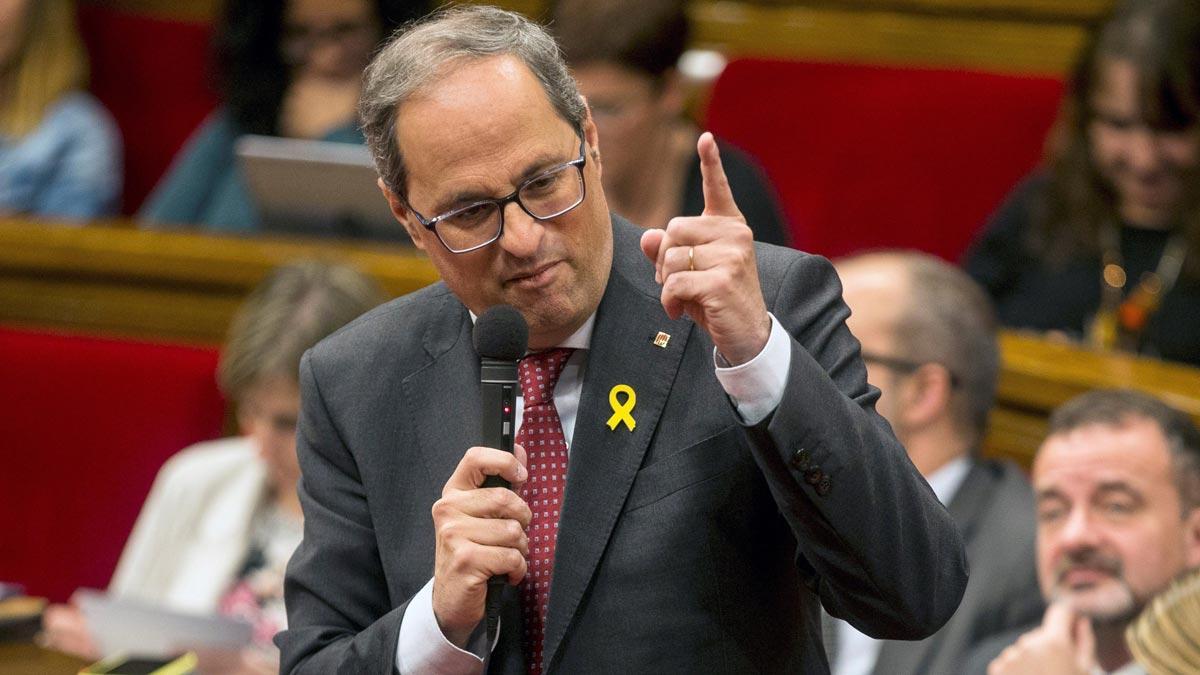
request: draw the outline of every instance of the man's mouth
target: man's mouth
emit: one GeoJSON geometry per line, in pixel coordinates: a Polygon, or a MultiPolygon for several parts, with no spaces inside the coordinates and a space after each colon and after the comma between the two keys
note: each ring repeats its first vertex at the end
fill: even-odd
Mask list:
{"type": "Polygon", "coordinates": [[[525,289],[534,289],[542,287],[550,283],[554,278],[560,261],[554,261],[511,275],[505,283],[506,286],[513,286],[525,289]]]}
{"type": "Polygon", "coordinates": [[[1092,567],[1070,567],[1061,572],[1059,576],[1059,585],[1074,590],[1086,589],[1108,580],[1113,579],[1115,575],[1110,570],[1092,567]]]}

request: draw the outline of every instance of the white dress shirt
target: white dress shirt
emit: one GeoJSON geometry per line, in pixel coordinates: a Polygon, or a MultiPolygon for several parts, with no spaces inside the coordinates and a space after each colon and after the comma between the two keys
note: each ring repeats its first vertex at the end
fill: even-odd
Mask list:
{"type": "MultiPolygon", "coordinates": [[[[402,675],[423,674],[445,675],[481,672],[487,647],[483,631],[478,631],[467,650],[461,649],[445,638],[433,613],[431,578],[410,601],[400,626],[396,658],[397,669],[402,675]]],[[[721,367],[724,360],[714,351],[714,366],[718,380],[735,404],[738,413],[744,423],[752,425],[764,420],[778,405],[782,398],[791,356],[790,337],[775,318],[771,315],[771,331],[766,347],[753,359],[739,366],[721,367]]],[[[554,400],[560,419],[567,447],[570,452],[595,318],[594,313],[583,326],[561,343],[559,347],[576,349],[565,365],[555,388],[554,400]]],[[[523,418],[523,398],[518,396],[515,413],[518,430],[523,418]]]]}

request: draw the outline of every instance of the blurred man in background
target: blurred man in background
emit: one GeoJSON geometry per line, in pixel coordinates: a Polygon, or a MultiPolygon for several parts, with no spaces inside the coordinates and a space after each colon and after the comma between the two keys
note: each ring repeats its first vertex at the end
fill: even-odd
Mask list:
{"type": "Polygon", "coordinates": [[[1185,414],[1144,393],[1120,390],[1100,390],[1079,396],[1052,413],[1048,435],[1034,460],[1033,479],[1038,511],[1038,573],[1041,589],[1050,606],[1041,625],[1016,640],[997,638],[971,659],[974,665],[1011,643],[987,668],[988,675],[1007,675],[1036,672],[1040,675],[1084,675],[1101,672],[1128,675],[1147,672],[1134,662],[1124,638],[1125,629],[1151,599],[1181,573],[1200,564],[1200,432],[1185,414]]]}
{"type": "Polygon", "coordinates": [[[995,319],[987,296],[964,272],[932,256],[914,252],[867,253],[840,261],[837,266],[844,287],[843,296],[853,313],[846,322],[861,344],[869,382],[882,390],[877,409],[887,419],[915,465],[950,512],[964,538],[971,575],[963,601],[952,619],[931,638],[914,642],[873,640],[841,620],[829,620],[827,639],[834,675],[913,675],[934,674],[958,675],[971,648],[986,637],[1035,623],[1043,610],[1034,572],[1034,508],[1029,483],[1015,465],[982,459],[978,455],[995,395],[999,366],[995,319]]]}

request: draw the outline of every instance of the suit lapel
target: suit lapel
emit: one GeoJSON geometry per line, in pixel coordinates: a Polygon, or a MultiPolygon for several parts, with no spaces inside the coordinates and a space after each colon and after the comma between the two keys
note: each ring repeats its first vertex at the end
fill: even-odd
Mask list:
{"type": "Polygon", "coordinates": [[[671,390],[693,323],[687,318],[671,321],[663,311],[648,265],[632,262],[645,260],[637,247],[631,225],[618,221],[615,231],[613,271],[597,314],[570,452],[566,492],[560,522],[544,645],[544,662],[549,668],[602,556],[671,390]],[[612,430],[605,424],[613,412],[609,398],[611,389],[619,383],[631,386],[637,397],[631,414],[637,424],[631,432],[623,423],[612,430]],[[672,336],[665,348],[654,345],[653,340],[660,331],[672,336]]]}
{"type": "MultiPolygon", "coordinates": [[[[974,535],[974,526],[983,507],[991,498],[991,487],[986,468],[975,460],[947,508],[962,537],[965,548],[970,549],[970,543],[974,535]]],[[[925,640],[916,642],[885,641],[880,650],[873,672],[877,675],[888,675],[901,674],[918,675],[928,670],[929,662],[937,652],[945,636],[942,632],[925,640]]]]}
{"type": "Polygon", "coordinates": [[[403,380],[403,397],[397,404],[405,406],[416,436],[416,444],[437,494],[453,472],[468,448],[479,443],[481,435],[480,409],[479,362],[470,339],[471,323],[467,310],[448,292],[423,337],[423,345],[431,361],[403,380]]]}

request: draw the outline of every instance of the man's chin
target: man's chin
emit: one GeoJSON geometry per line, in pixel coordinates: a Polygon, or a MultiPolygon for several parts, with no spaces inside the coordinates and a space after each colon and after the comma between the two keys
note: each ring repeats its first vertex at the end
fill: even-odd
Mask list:
{"type": "Polygon", "coordinates": [[[1123,585],[1113,582],[1096,587],[1084,589],[1062,589],[1055,593],[1055,600],[1065,601],[1074,611],[1098,624],[1124,623],[1136,616],[1140,609],[1132,593],[1123,585]]]}

